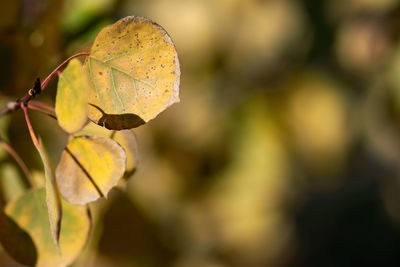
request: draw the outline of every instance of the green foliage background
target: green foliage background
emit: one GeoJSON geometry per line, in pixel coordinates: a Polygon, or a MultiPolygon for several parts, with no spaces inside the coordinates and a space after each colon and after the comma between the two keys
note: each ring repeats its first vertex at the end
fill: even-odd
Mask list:
{"type": "MultiPolygon", "coordinates": [[[[146,16],[164,27],[175,42],[179,55],[182,73],[180,102],[149,123],[136,129],[140,157],[137,171],[127,182],[124,189],[113,190],[109,198],[90,205],[93,213],[94,227],[89,246],[72,266],[357,266],[374,265],[386,266],[399,261],[400,238],[399,183],[400,149],[400,6],[397,0],[297,0],[185,0],[130,1],[126,0],[47,0],[0,1],[0,103],[22,96],[38,76],[44,77],[63,60],[77,51],[88,50],[97,33],[102,27],[128,15],[146,16]]],[[[38,178],[43,167],[31,141],[20,111],[0,121],[2,138],[8,138],[38,178]]],[[[66,136],[53,120],[31,112],[33,125],[45,144],[54,167],[67,141],[66,136]]],[[[0,150],[0,180],[16,179],[22,175],[7,154],[0,150]]],[[[54,80],[39,100],[54,104],[56,84],[54,80]]],[[[17,266],[4,252],[0,250],[0,266],[17,266]]],[[[6,200],[19,193],[15,193],[1,197],[6,200]]]]}

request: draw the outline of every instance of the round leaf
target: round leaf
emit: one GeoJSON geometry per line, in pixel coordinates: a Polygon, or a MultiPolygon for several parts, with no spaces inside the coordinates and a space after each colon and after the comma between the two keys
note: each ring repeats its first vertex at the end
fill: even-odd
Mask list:
{"type": "Polygon", "coordinates": [[[71,264],[73,260],[77,257],[83,248],[87,240],[91,224],[90,217],[86,207],[73,205],[63,201],[63,212],[62,227],[60,237],[60,245],[61,253],[57,248],[52,239],[52,235],[50,231],[46,205],[46,193],[44,187],[30,192],[29,192],[6,206],[5,213],[6,216],[2,215],[0,221],[1,225],[0,238],[5,249],[14,259],[21,263],[33,266],[44,267],[65,266],[71,264]]]}
{"type": "Polygon", "coordinates": [[[61,155],[61,158],[56,170],[56,177],[62,197],[73,204],[84,204],[96,200],[100,197],[107,196],[108,192],[116,185],[125,172],[126,160],[126,156],[124,151],[118,143],[108,138],[96,136],[80,136],[72,139],[61,155]]]}
{"type": "Polygon", "coordinates": [[[137,167],[138,161],[138,147],[136,135],[132,129],[128,130],[123,130],[117,131],[109,130],[94,123],[90,122],[80,131],[79,130],[78,135],[83,135],[100,136],[109,138],[114,140],[125,150],[126,156],[126,168],[125,177],[128,177],[133,174],[133,173],[137,167]]]}
{"type": "Polygon", "coordinates": [[[88,85],[87,76],[84,74],[81,62],[77,58],[71,60],[66,68],[59,76],[56,99],[55,108],[56,113],[59,125],[68,133],[74,133],[80,130],[87,122],[87,91],[88,85]]]}
{"type": "Polygon", "coordinates": [[[90,56],[86,59],[84,67],[89,78],[90,87],[88,99],[89,106],[88,115],[91,120],[109,129],[121,130],[136,127],[152,119],[172,104],[179,101],[180,68],[176,50],[171,39],[163,28],[150,20],[140,17],[131,16],[122,19],[114,24],[104,28],[97,36],[91,50],[90,56]]]}

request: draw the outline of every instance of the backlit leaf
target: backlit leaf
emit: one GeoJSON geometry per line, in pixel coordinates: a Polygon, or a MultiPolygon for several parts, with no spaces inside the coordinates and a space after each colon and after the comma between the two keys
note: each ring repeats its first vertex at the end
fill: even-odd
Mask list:
{"type": "Polygon", "coordinates": [[[124,151],[118,143],[108,138],[96,136],[80,136],[72,139],[63,152],[56,170],[56,176],[60,191],[64,199],[74,204],[84,204],[96,200],[100,197],[106,197],[111,188],[115,186],[123,175],[125,171],[126,161],[126,156],[124,151]]]}
{"type": "Polygon", "coordinates": [[[114,24],[104,28],[97,36],[91,50],[90,56],[86,59],[84,67],[89,77],[90,89],[88,98],[89,102],[88,115],[91,120],[109,129],[121,130],[136,127],[152,119],[172,104],[179,101],[180,68],[176,50],[171,39],[163,28],[150,20],[140,17],[131,16],[120,20],[114,24]]]}
{"type": "Polygon", "coordinates": [[[55,107],[56,112],[59,125],[67,132],[74,133],[80,130],[87,122],[87,91],[88,85],[87,76],[84,74],[81,62],[77,59],[73,59],[59,76],[55,107]]]}
{"type": "Polygon", "coordinates": [[[48,210],[48,216],[50,224],[50,228],[53,239],[57,247],[59,244],[60,231],[62,215],[61,198],[58,186],[56,181],[55,176],[48,157],[47,153],[43,144],[39,138],[39,146],[38,150],[44,166],[45,174],[46,201],[48,210]]]}
{"type": "Polygon", "coordinates": [[[128,130],[123,130],[117,131],[109,130],[94,123],[90,122],[80,131],[79,131],[77,135],[81,135],[100,136],[110,138],[114,140],[125,150],[126,156],[126,170],[125,177],[129,177],[133,172],[136,168],[138,163],[138,147],[135,133],[132,129],[128,130]]]}
{"type": "Polygon", "coordinates": [[[53,241],[48,222],[46,204],[46,193],[44,187],[30,192],[29,192],[16,200],[9,203],[5,209],[5,214],[0,214],[0,239],[5,250],[18,262],[31,266],[46,267],[67,266],[77,257],[85,245],[91,225],[91,221],[88,212],[87,207],[73,205],[63,201],[62,205],[63,209],[62,229],[60,235],[60,242],[61,254],[53,241]]]}

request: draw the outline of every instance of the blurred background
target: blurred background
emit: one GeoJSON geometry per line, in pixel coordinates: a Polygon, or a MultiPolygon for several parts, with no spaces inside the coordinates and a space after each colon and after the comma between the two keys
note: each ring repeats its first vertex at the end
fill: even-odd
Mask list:
{"type": "MultiPolygon", "coordinates": [[[[0,103],[21,97],[39,75],[42,79],[71,54],[88,50],[98,31],[103,27],[125,16],[136,15],[148,17],[163,26],[175,42],[181,63],[181,103],[174,105],[151,122],[136,129],[139,150],[138,169],[122,189],[113,190],[108,200],[91,204],[94,226],[89,244],[73,267],[139,266],[208,267],[240,266],[400,266],[400,2],[396,0],[153,0],[144,1],[123,0],[0,0],[0,103]]],[[[29,137],[23,117],[20,113],[1,119],[0,134],[12,143],[35,175],[40,176],[42,165],[29,137]]],[[[66,137],[53,120],[31,112],[33,126],[44,141],[55,166],[66,143],[66,137]]],[[[0,151],[0,179],[14,180],[23,174],[4,151],[0,151]]],[[[57,84],[54,80],[40,100],[53,104],[57,84]]],[[[14,263],[0,248],[0,266],[20,266],[14,263]]]]}

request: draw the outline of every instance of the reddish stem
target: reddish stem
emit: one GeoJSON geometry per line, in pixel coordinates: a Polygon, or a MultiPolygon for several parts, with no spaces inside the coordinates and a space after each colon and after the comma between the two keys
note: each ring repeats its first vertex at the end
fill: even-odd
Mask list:
{"type": "Polygon", "coordinates": [[[32,106],[30,101],[28,104],[28,109],[34,110],[39,112],[52,118],[57,120],[56,116],[49,112],[39,107],[37,107],[33,105],[32,106]]]}
{"type": "Polygon", "coordinates": [[[14,149],[5,141],[0,139],[0,143],[7,152],[11,155],[22,170],[27,179],[28,182],[31,188],[34,188],[35,186],[33,179],[27,167],[22,159],[14,149]]]}
{"type": "Polygon", "coordinates": [[[34,106],[42,108],[48,110],[48,111],[53,113],[55,112],[55,108],[52,106],[46,103],[39,101],[32,100],[28,103],[32,106],[34,106]]]}
{"type": "Polygon", "coordinates": [[[25,118],[30,135],[33,142],[36,148],[39,149],[40,145],[38,140],[34,132],[33,128],[29,119],[27,106],[25,106],[22,102],[21,104],[21,108],[23,109],[25,116],[25,118]]]}
{"type": "Polygon", "coordinates": [[[81,56],[87,56],[91,54],[87,52],[82,52],[77,54],[76,54],[72,56],[67,59],[62,63],[55,69],[50,73],[42,83],[41,86],[41,90],[43,91],[46,87],[52,78],[57,75],[57,74],[60,70],[62,68],[70,61],[74,58],[81,56]]]}

